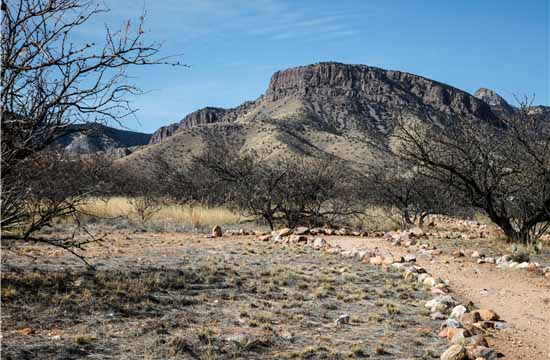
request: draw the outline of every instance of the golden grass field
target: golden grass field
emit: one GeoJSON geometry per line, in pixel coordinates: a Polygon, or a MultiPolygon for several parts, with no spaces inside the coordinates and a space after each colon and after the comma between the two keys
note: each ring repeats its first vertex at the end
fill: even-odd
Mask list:
{"type": "MultiPolygon", "coordinates": [[[[227,209],[218,207],[213,208],[209,208],[201,206],[177,205],[174,204],[170,205],[164,205],[160,206],[158,211],[152,215],[151,222],[155,222],[176,223],[194,228],[209,227],[222,224],[236,224],[245,219],[243,217],[227,209]]],[[[138,215],[128,198],[122,197],[113,197],[108,199],[92,198],[87,200],[80,208],[82,212],[105,219],[126,218],[132,220],[139,221],[138,215]]]]}

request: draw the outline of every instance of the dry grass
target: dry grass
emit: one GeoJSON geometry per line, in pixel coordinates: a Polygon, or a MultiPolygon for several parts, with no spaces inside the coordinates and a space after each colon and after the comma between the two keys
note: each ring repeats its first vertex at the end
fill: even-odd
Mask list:
{"type": "MultiPolygon", "coordinates": [[[[211,227],[215,225],[232,224],[236,224],[244,220],[241,216],[224,208],[209,208],[198,206],[168,205],[164,205],[151,218],[151,223],[156,223],[160,222],[167,223],[174,223],[193,228],[198,229],[206,227],[211,227]]],[[[127,198],[121,197],[113,197],[108,199],[92,198],[88,200],[81,208],[83,212],[105,219],[126,218],[137,221],[138,219],[137,213],[127,198]]]]}
{"type": "Polygon", "coordinates": [[[250,237],[226,237],[214,240],[196,236],[121,232],[118,240],[88,248],[89,261],[102,263],[95,272],[89,272],[77,263],[70,265],[66,253],[39,258],[32,267],[26,266],[27,258],[10,258],[9,270],[2,272],[2,292],[3,358],[20,359],[37,358],[60,359],[74,358],[161,359],[342,359],[386,356],[390,358],[423,358],[430,351],[441,352],[445,344],[433,335],[420,338],[413,335],[416,328],[435,328],[438,324],[421,313],[428,294],[404,282],[399,272],[385,272],[359,262],[327,255],[307,247],[287,247],[255,241],[250,237]],[[351,322],[338,327],[334,321],[343,314],[350,314],[351,322]],[[18,330],[31,327],[35,334],[23,337],[18,330]],[[110,259],[105,256],[122,247],[125,251],[110,259]]]}
{"type": "Polygon", "coordinates": [[[372,207],[367,209],[365,213],[365,219],[363,225],[363,227],[372,231],[391,231],[400,229],[402,226],[400,216],[398,210],[389,210],[384,208],[378,207],[372,207]]]}

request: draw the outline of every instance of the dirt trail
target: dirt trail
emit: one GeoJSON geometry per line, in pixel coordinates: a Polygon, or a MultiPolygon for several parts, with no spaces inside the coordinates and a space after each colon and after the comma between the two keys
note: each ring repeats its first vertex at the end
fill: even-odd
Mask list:
{"type": "MultiPolygon", "coordinates": [[[[529,360],[550,359],[550,279],[524,271],[504,269],[499,269],[492,265],[480,265],[468,258],[455,258],[449,255],[443,254],[435,257],[430,261],[417,261],[435,276],[449,280],[453,296],[462,302],[472,301],[478,308],[492,308],[509,324],[510,328],[499,332],[494,339],[488,339],[490,345],[505,355],[507,359],[524,359],[529,360]]],[[[395,246],[380,238],[362,238],[328,237],[327,241],[333,245],[339,245],[345,249],[359,248],[368,249],[378,249],[381,253],[388,252],[397,255],[405,255],[408,249],[395,246]]]]}

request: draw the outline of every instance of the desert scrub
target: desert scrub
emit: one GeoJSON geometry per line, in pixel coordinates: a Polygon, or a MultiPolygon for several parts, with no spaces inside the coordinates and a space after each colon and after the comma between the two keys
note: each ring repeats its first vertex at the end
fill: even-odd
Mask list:
{"type": "MultiPolygon", "coordinates": [[[[242,220],[246,220],[237,214],[227,209],[219,207],[210,208],[199,206],[191,206],[161,203],[159,207],[147,220],[147,225],[160,225],[175,224],[182,225],[189,229],[203,229],[210,228],[216,225],[224,225],[239,224],[242,220]]],[[[135,208],[132,204],[131,200],[125,197],[113,197],[109,198],[90,198],[81,205],[79,210],[86,214],[89,214],[97,218],[87,218],[88,221],[100,222],[102,221],[126,219],[135,221],[139,220],[135,208]]]]}
{"type": "MultiPolygon", "coordinates": [[[[426,294],[403,301],[399,296],[407,285],[393,274],[385,273],[355,261],[333,257],[329,259],[316,252],[305,250],[296,258],[291,247],[286,248],[260,242],[216,240],[178,237],[174,242],[159,239],[151,234],[142,233],[132,241],[105,243],[100,249],[107,247],[109,251],[121,247],[125,250],[114,258],[101,258],[103,265],[93,274],[69,263],[55,270],[52,259],[38,259],[35,268],[23,268],[2,272],[2,321],[6,328],[66,329],[68,335],[77,325],[79,333],[96,339],[80,346],[85,352],[78,356],[102,356],[159,359],[194,358],[204,359],[315,358],[342,359],[349,357],[376,356],[374,349],[381,341],[401,340],[390,348],[392,356],[420,358],[428,348],[442,349],[445,344],[437,338],[422,338],[424,344],[418,345],[409,330],[416,327],[435,328],[437,324],[421,314],[426,294]],[[333,323],[342,314],[350,314],[350,324],[337,328],[333,323]],[[117,333],[117,338],[104,335],[117,333]],[[388,288],[395,285],[395,292],[388,288]]],[[[2,341],[12,358],[19,351],[47,350],[47,358],[67,358],[61,343],[41,344],[41,337],[24,337],[7,332],[2,341]]],[[[78,345],[72,336],[66,344],[71,350],[78,345]]]]}

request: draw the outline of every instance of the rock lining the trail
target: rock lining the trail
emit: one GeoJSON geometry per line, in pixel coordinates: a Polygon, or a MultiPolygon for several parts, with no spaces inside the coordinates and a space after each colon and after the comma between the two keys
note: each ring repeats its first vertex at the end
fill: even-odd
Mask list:
{"type": "MultiPolygon", "coordinates": [[[[448,280],[433,277],[424,267],[413,265],[416,260],[416,255],[404,257],[387,253],[383,254],[359,249],[345,250],[338,246],[333,246],[323,238],[319,237],[312,239],[304,235],[292,235],[293,230],[287,228],[272,232],[270,240],[284,244],[293,244],[309,246],[316,250],[357,260],[374,266],[387,267],[391,266],[402,272],[405,281],[415,282],[434,296],[425,305],[430,311],[431,319],[444,320],[438,335],[446,338],[451,346],[441,355],[440,359],[455,360],[476,360],[483,359],[487,360],[496,359],[499,355],[495,349],[488,347],[485,335],[489,332],[507,328],[507,324],[501,320],[498,314],[490,309],[475,309],[469,305],[461,304],[454,299],[450,293],[448,280]]],[[[392,233],[383,235],[386,240],[420,251],[420,255],[436,256],[442,254],[442,251],[428,244],[420,243],[411,239],[424,239],[428,236],[423,232],[414,229],[406,233],[404,238],[401,233],[397,239],[392,233]]],[[[312,229],[306,232],[302,229],[299,233],[321,234],[320,229],[312,229]]],[[[338,325],[345,324],[345,315],[334,321],[338,325]]],[[[481,259],[486,258],[477,252],[472,258],[481,259]]],[[[266,242],[266,236],[259,239],[266,242]]],[[[345,232],[350,236],[351,232],[345,232]]],[[[358,232],[359,236],[365,236],[358,232]]],[[[323,233],[327,233],[324,228],[323,233]]]]}

